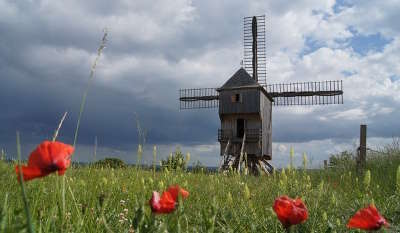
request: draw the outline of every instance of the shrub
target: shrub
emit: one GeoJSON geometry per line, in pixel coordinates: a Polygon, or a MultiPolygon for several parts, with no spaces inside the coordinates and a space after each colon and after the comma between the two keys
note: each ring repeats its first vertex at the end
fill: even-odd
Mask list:
{"type": "Polygon", "coordinates": [[[344,169],[350,169],[355,166],[356,162],[356,161],[355,157],[351,151],[346,150],[337,154],[332,154],[329,159],[329,166],[333,168],[344,169]]]}
{"type": "Polygon", "coordinates": [[[198,162],[193,163],[193,165],[192,169],[193,173],[203,173],[208,170],[206,168],[203,164],[202,166],[202,163],[200,161],[196,161],[198,162]]]}
{"type": "Polygon", "coordinates": [[[186,168],[186,161],[183,154],[178,147],[173,154],[172,152],[166,160],[162,160],[161,163],[162,167],[167,169],[170,170],[182,170],[186,168]]]}

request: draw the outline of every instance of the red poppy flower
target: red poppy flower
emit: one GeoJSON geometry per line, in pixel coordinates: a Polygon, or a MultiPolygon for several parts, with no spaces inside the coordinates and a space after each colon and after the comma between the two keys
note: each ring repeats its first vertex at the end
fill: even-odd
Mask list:
{"type": "Polygon", "coordinates": [[[278,218],[284,227],[287,228],[291,226],[291,225],[295,225],[304,222],[308,217],[308,213],[307,209],[305,205],[302,201],[301,199],[296,199],[294,200],[286,196],[281,196],[275,200],[273,208],[278,218]]]}
{"type": "Polygon", "coordinates": [[[162,193],[161,198],[159,193],[155,191],[154,190],[152,196],[149,202],[150,205],[153,213],[169,213],[175,210],[176,205],[177,203],[178,195],[180,195],[184,198],[186,198],[189,194],[187,191],[181,188],[177,185],[173,186],[170,186],[167,190],[162,193]]]}
{"type": "Polygon", "coordinates": [[[382,226],[389,227],[389,225],[385,218],[382,216],[380,214],[374,205],[370,205],[367,207],[359,210],[349,221],[347,225],[348,228],[356,228],[369,231],[372,230],[379,230],[382,226]]]}
{"type": "MultiPolygon", "coordinates": [[[[58,175],[63,175],[70,164],[70,158],[75,148],[70,145],[59,142],[43,141],[30,155],[28,161],[28,166],[21,166],[23,176],[23,180],[26,181],[36,178],[43,177],[53,172],[58,171],[58,175]]],[[[20,174],[18,164],[15,168],[18,179],[20,174]]]]}

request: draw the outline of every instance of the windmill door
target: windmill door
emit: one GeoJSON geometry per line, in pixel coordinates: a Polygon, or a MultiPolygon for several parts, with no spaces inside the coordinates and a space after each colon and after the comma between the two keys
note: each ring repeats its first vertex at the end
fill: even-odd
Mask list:
{"type": "Polygon", "coordinates": [[[245,120],[243,119],[239,119],[241,118],[237,119],[236,130],[237,134],[236,136],[240,138],[243,138],[245,126],[245,120]]]}

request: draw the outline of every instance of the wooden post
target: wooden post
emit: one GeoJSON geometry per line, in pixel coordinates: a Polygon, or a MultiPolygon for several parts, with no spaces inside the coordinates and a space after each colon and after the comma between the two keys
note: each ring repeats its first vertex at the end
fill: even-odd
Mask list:
{"type": "Polygon", "coordinates": [[[227,165],[228,158],[229,158],[228,154],[228,150],[230,145],[230,138],[229,138],[223,154],[223,159],[222,157],[220,162],[219,169],[220,171],[226,163],[227,165]]]}
{"type": "Polygon", "coordinates": [[[244,133],[243,138],[241,150],[239,159],[238,168],[238,172],[240,172],[241,166],[241,162],[244,154],[244,150],[246,137],[246,133],[244,133]]]}
{"type": "Polygon", "coordinates": [[[326,160],[324,160],[324,169],[327,169],[328,167],[328,161],[326,160]]]}
{"type": "Polygon", "coordinates": [[[366,154],[367,144],[366,140],[367,136],[367,125],[360,125],[360,144],[358,158],[358,168],[365,168],[366,162],[366,154]]]}

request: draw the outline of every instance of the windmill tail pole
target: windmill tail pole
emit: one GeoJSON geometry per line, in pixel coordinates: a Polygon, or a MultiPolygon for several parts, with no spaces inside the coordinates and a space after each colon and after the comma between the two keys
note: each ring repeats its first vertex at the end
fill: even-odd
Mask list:
{"type": "Polygon", "coordinates": [[[253,78],[257,81],[258,81],[257,66],[257,45],[257,20],[255,16],[253,16],[252,21],[252,36],[253,40],[252,41],[252,62],[253,74],[253,78]]]}

